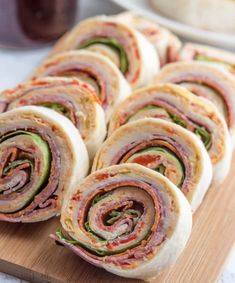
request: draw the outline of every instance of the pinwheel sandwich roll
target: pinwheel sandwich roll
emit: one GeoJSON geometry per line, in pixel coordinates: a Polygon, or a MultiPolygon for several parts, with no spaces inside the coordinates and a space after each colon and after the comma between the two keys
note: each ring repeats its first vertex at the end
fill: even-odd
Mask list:
{"type": "Polygon", "coordinates": [[[224,68],[230,72],[231,74],[235,76],[235,54],[231,52],[227,51],[217,48],[209,46],[191,43],[186,43],[188,44],[185,44],[178,56],[177,60],[182,61],[199,61],[216,64],[224,68]]]}
{"type": "Polygon", "coordinates": [[[122,164],[103,169],[95,172],[82,181],[68,197],[64,203],[61,216],[61,223],[67,235],[59,231],[52,237],[79,256],[88,262],[120,276],[147,280],[157,276],[161,271],[174,263],[183,250],[190,235],[192,222],[190,206],[181,191],[166,178],[160,174],[137,164],[122,164]]]}
{"type": "Polygon", "coordinates": [[[65,51],[79,49],[85,49],[93,52],[100,53],[104,55],[114,62],[132,86],[135,87],[148,83],[159,70],[159,60],[152,44],[140,33],[131,27],[112,18],[113,17],[100,16],[87,19],[79,23],[74,29],[59,40],[52,51],[51,55],[65,51]]]}
{"type": "Polygon", "coordinates": [[[232,152],[231,145],[231,139],[225,122],[222,116],[211,102],[201,97],[196,96],[184,88],[173,84],[156,84],[154,85],[145,87],[137,90],[118,107],[111,118],[109,128],[109,136],[118,128],[123,125],[130,122],[148,117],[157,118],[172,122],[181,126],[196,134],[201,139],[209,154],[213,167],[213,183],[216,185],[220,184],[226,177],[230,168],[232,152]]]}
{"type": "Polygon", "coordinates": [[[123,22],[131,26],[136,29],[140,32],[152,43],[156,50],[160,60],[160,65],[162,66],[168,63],[176,60],[178,54],[182,44],[178,37],[172,33],[168,30],[160,26],[156,23],[148,19],[133,12],[127,11],[129,12],[124,12],[115,16],[121,22],[123,22]]]}
{"type": "Polygon", "coordinates": [[[226,121],[232,138],[232,143],[234,147],[235,143],[235,80],[229,73],[222,69],[210,64],[202,62],[176,62],[165,66],[155,78],[153,83],[174,83],[185,87],[196,95],[204,97],[208,99],[213,102],[226,121]]]}
{"type": "Polygon", "coordinates": [[[131,87],[117,67],[107,58],[97,53],[85,50],[80,50],[76,51],[69,51],[60,53],[44,61],[34,73],[33,78],[49,76],[66,77],[75,77],[89,84],[94,90],[105,112],[106,120],[107,122],[115,107],[124,99],[131,94],[131,87]]]}
{"type": "Polygon", "coordinates": [[[178,125],[170,122],[155,118],[147,118],[134,121],[123,126],[116,130],[104,143],[96,155],[94,161],[92,169],[93,171],[113,165],[124,163],[137,163],[159,172],[166,176],[173,183],[182,190],[192,207],[192,211],[196,210],[202,201],[204,196],[208,189],[212,179],[212,165],[208,154],[202,142],[194,134],[178,125]]]}
{"type": "Polygon", "coordinates": [[[31,106],[26,106],[1,114],[0,122],[0,221],[17,222],[35,222],[45,220],[60,214],[61,207],[63,200],[65,194],[70,190],[83,178],[87,175],[89,164],[88,155],[84,144],[77,130],[74,126],[68,119],[52,110],[41,107],[31,106]]]}
{"type": "Polygon", "coordinates": [[[72,122],[79,131],[87,147],[90,158],[92,159],[98,149],[101,145],[106,135],[106,126],[104,112],[98,101],[94,92],[87,84],[76,79],[62,78],[49,78],[45,77],[34,81],[30,81],[19,85],[13,89],[7,90],[0,94],[0,99],[1,111],[7,111],[14,108],[29,105],[43,106],[44,107],[50,108],[60,113],[71,120],[72,122]]]}

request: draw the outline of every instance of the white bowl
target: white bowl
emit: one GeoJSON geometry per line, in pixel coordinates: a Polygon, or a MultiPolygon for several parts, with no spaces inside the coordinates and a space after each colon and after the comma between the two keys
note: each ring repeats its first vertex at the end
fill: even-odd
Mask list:
{"type": "Polygon", "coordinates": [[[195,27],[201,28],[207,30],[229,33],[235,33],[235,0],[149,0],[149,3],[160,12],[168,17],[195,27]]]}

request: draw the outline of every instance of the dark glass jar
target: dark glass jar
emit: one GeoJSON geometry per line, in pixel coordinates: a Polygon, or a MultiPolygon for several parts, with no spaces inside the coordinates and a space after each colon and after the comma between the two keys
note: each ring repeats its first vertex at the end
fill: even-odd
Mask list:
{"type": "Polygon", "coordinates": [[[25,48],[36,47],[55,40],[65,33],[67,30],[71,28],[75,21],[77,9],[77,0],[0,0],[0,44],[1,46],[25,48]]]}

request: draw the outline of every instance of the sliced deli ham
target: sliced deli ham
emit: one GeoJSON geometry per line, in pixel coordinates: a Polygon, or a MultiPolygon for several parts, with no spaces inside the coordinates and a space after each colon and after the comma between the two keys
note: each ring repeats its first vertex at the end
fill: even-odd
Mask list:
{"type": "Polygon", "coordinates": [[[71,122],[66,118],[52,110],[41,107],[30,106],[26,106],[1,114],[0,125],[0,214],[0,221],[19,222],[33,222],[45,220],[59,214],[64,197],[67,192],[72,189],[74,185],[87,175],[89,164],[88,155],[84,144],[77,130],[71,122]]]}
{"type": "Polygon", "coordinates": [[[32,76],[33,78],[49,76],[66,77],[75,77],[89,84],[95,92],[105,112],[106,119],[107,123],[113,111],[114,107],[131,94],[131,87],[116,66],[106,57],[90,51],[82,50],[77,51],[69,51],[60,53],[44,61],[37,69],[32,76]]]}
{"type": "Polygon", "coordinates": [[[159,172],[167,177],[177,186],[181,189],[190,203],[194,212],[200,204],[211,182],[212,176],[212,165],[208,154],[202,142],[192,133],[178,125],[164,120],[151,118],[146,118],[126,124],[115,131],[104,143],[96,155],[94,161],[92,169],[93,171],[113,165],[124,163],[137,163],[159,172]]]}
{"type": "Polygon", "coordinates": [[[152,44],[140,33],[131,27],[114,19],[111,17],[102,16],[92,17],[81,22],[73,29],[58,41],[52,51],[51,55],[65,51],[80,49],[84,49],[101,54],[109,58],[120,70],[124,75],[129,83],[134,87],[137,87],[148,83],[159,70],[159,60],[152,44]]]}
{"type": "Polygon", "coordinates": [[[148,117],[157,118],[172,122],[181,126],[194,133],[201,139],[209,154],[213,165],[213,183],[216,185],[220,184],[226,177],[230,168],[232,152],[231,143],[231,139],[225,121],[214,105],[207,99],[196,96],[183,87],[172,84],[156,84],[154,85],[145,87],[137,90],[118,107],[111,118],[109,126],[109,136],[118,128],[127,123],[148,117]]]}
{"type": "Polygon", "coordinates": [[[204,97],[212,101],[223,116],[227,123],[232,139],[233,146],[235,143],[235,81],[232,75],[227,72],[221,68],[214,66],[204,62],[175,62],[177,63],[172,63],[164,67],[155,78],[153,83],[171,83],[178,84],[185,87],[196,95],[204,97]]]}
{"type": "Polygon", "coordinates": [[[37,80],[24,83],[17,86],[16,88],[7,90],[0,94],[0,105],[2,105],[1,111],[8,111],[8,110],[27,105],[33,105],[46,107],[54,110],[58,112],[71,120],[72,122],[79,131],[87,147],[91,159],[93,158],[97,150],[102,143],[106,135],[106,126],[104,112],[93,90],[85,83],[77,79],[59,78],[42,78],[37,80]]]}
{"type": "Polygon", "coordinates": [[[157,276],[161,271],[175,262],[185,246],[191,232],[192,218],[190,207],[184,195],[166,178],[158,173],[136,164],[123,164],[110,167],[94,172],[80,183],[67,197],[62,208],[61,223],[65,232],[59,230],[51,237],[91,264],[123,277],[136,278],[147,280],[157,276]]]}

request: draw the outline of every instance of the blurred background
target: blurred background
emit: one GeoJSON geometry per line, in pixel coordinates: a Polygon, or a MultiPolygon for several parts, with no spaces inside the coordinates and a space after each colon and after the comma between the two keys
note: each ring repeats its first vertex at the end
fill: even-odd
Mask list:
{"type": "MultiPolygon", "coordinates": [[[[11,0],[0,0],[0,22],[0,41],[1,45],[0,54],[0,75],[1,79],[0,90],[15,86],[18,83],[26,79],[39,63],[48,53],[52,45],[54,40],[60,36],[68,29],[78,21],[87,17],[99,14],[114,14],[123,11],[122,8],[108,0],[97,0],[93,1],[81,0],[11,0]],[[30,39],[24,32],[20,31],[22,25],[22,21],[25,21],[25,11],[22,16],[22,6],[24,6],[28,3],[27,14],[27,21],[34,16],[33,22],[38,22],[43,24],[43,30],[36,30],[37,35],[39,31],[39,37],[34,35],[34,39],[32,39],[32,28],[29,33],[30,39]],[[60,27],[60,31],[55,31],[58,33],[53,33],[53,27],[56,26],[58,20],[61,19],[61,11],[64,9],[68,11],[63,16],[65,24],[60,27]],[[51,21],[51,26],[44,24],[43,17],[51,21]],[[48,30],[52,31],[51,36],[41,38],[45,31],[48,36],[48,30]],[[44,16],[41,12],[37,12],[38,8],[44,12],[44,16]],[[38,2],[38,6],[34,3],[38,2]],[[50,3],[49,7],[46,3],[50,3]]],[[[29,27],[34,25],[28,23],[29,27]]]]}
{"type": "Polygon", "coordinates": [[[101,14],[108,14],[121,11],[121,9],[110,1],[106,0],[87,1],[81,0],[4,0],[0,0],[0,45],[7,47],[27,48],[38,47],[57,39],[72,27],[78,21],[92,15],[101,14]]]}

